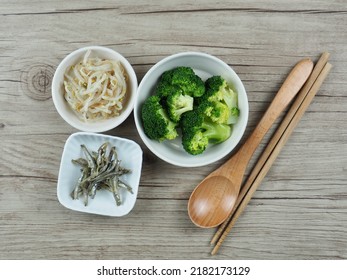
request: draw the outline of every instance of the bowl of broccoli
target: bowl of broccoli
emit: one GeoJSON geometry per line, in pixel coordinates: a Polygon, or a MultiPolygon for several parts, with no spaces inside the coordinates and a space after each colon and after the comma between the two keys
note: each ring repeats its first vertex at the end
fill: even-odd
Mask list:
{"type": "Polygon", "coordinates": [[[142,140],[149,150],[161,159],[173,165],[185,167],[197,167],[209,164],[221,159],[233,150],[241,140],[247,125],[249,109],[247,94],[241,80],[229,65],[216,57],[205,53],[195,52],[181,52],[167,57],[155,64],[145,75],[139,85],[135,102],[134,111],[135,124],[142,140]]]}

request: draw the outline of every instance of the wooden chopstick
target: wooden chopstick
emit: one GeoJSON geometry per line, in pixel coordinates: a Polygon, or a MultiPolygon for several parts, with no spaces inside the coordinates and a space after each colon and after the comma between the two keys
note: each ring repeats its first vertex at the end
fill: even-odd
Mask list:
{"type": "Polygon", "coordinates": [[[302,89],[273,137],[267,146],[247,180],[241,191],[235,206],[229,217],[220,227],[212,239],[211,244],[218,242],[211,253],[213,256],[218,250],[225,238],[248,203],[256,189],[269,170],[280,151],[285,144],[293,130],[301,118],[326,77],[332,65],[328,63],[329,53],[325,52],[318,61],[309,78],[302,89]]]}

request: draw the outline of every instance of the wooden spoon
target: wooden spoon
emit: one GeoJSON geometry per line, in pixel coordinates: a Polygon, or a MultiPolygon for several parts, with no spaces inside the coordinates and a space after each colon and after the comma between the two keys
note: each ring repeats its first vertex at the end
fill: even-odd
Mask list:
{"type": "Polygon", "coordinates": [[[260,143],[266,133],[281,113],[297,94],[309,76],[313,68],[313,62],[309,59],[303,59],[295,65],[255,129],[240,149],[225,163],[206,177],[194,190],[191,195],[188,204],[188,214],[193,223],[200,227],[207,228],[215,227],[222,223],[228,217],[234,206],[238,196],[246,168],[254,152],[260,143]]]}

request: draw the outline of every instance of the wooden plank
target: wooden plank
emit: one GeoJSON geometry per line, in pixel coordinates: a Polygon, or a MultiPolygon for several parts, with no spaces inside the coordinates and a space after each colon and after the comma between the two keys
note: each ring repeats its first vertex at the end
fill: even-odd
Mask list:
{"type": "MultiPolygon", "coordinates": [[[[45,182],[33,179],[17,181],[17,185],[23,184],[22,190],[17,190],[16,195],[2,197],[15,202],[14,212],[8,212],[1,206],[1,225],[3,238],[7,240],[2,247],[8,258],[39,258],[50,257],[53,250],[55,258],[116,258],[125,258],[136,259],[141,249],[141,257],[145,259],[156,258],[171,258],[181,254],[180,258],[208,258],[209,245],[207,241],[214,230],[202,230],[192,227],[184,209],[187,200],[174,200],[152,199],[150,205],[146,199],[139,199],[130,215],[123,218],[110,218],[74,212],[64,209],[52,196],[54,189],[45,182]],[[23,189],[30,190],[24,194],[23,189]],[[23,195],[27,199],[20,199],[23,195]]],[[[298,258],[313,259],[346,257],[345,245],[346,239],[346,228],[341,225],[346,222],[346,205],[345,201],[332,207],[331,198],[255,198],[241,217],[222,249],[218,258],[298,258]]]]}
{"type": "MultiPolygon", "coordinates": [[[[238,2],[201,0],[198,5],[181,0],[167,1],[158,0],[146,1],[7,1],[0,0],[0,153],[0,259],[210,259],[210,241],[215,231],[196,228],[189,220],[186,209],[189,196],[196,184],[225,160],[199,168],[175,167],[155,157],[143,144],[136,130],[133,115],[122,125],[106,134],[129,138],[140,144],[144,151],[144,160],[138,199],[133,210],[128,216],[117,219],[74,212],[60,205],[55,194],[61,156],[66,138],[76,130],[64,122],[55,110],[50,94],[52,77],[59,62],[71,51],[87,45],[104,45],[119,51],[132,63],[140,81],[148,70],[163,57],[182,51],[202,51],[217,56],[234,68],[244,82],[249,99],[250,115],[245,137],[252,131],[290,70],[297,61],[305,57],[316,59],[326,50],[331,53],[332,71],[272,168],[220,250],[215,259],[346,259],[347,201],[346,197],[347,163],[347,106],[346,91],[347,59],[346,6],[344,1],[258,1],[250,0],[238,2]]],[[[271,135],[272,129],[256,152],[247,171],[247,175],[271,135]]]]}

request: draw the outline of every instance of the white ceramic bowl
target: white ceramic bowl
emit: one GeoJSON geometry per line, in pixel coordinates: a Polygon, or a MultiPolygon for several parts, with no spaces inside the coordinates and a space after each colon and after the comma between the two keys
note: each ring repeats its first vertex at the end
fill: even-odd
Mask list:
{"type": "Polygon", "coordinates": [[[136,74],[130,63],[119,53],[109,48],[98,46],[91,46],[89,47],[84,47],[76,50],[64,58],[58,66],[55,72],[52,82],[52,98],[57,111],[65,121],[78,130],[89,132],[103,132],[114,128],[118,126],[129,116],[133,109],[138,85],[136,74]],[[82,60],[85,54],[90,49],[92,52],[92,56],[106,59],[110,59],[120,61],[126,72],[128,77],[127,92],[127,97],[125,101],[123,109],[120,115],[106,120],[94,122],[84,122],[74,113],[64,98],[64,88],[63,84],[65,71],[71,66],[82,60]]]}
{"type": "Polygon", "coordinates": [[[131,211],[135,204],[137,196],[141,173],[142,163],[142,151],[139,145],[131,140],[117,137],[93,133],[82,132],[78,132],[71,135],[67,140],[65,144],[62,156],[58,178],[57,191],[58,200],[64,207],[77,211],[102,215],[111,216],[123,216],[127,214],[131,211]],[[120,206],[117,206],[112,193],[106,190],[98,190],[94,199],[90,198],[87,206],[84,205],[83,198],[73,200],[70,195],[74,188],[81,174],[80,167],[70,161],[84,156],[80,145],[84,143],[90,151],[96,151],[104,142],[109,142],[110,146],[115,146],[118,157],[121,161],[121,166],[131,169],[131,173],[122,175],[121,179],[132,187],[133,194],[122,189],[120,194],[122,203],[120,206]]]}
{"type": "Polygon", "coordinates": [[[137,98],[135,102],[134,113],[136,126],[139,134],[145,144],[156,156],[169,163],[177,166],[188,167],[195,167],[207,165],[216,161],[222,158],[231,152],[240,141],[245,131],[248,119],[249,108],[247,95],[243,84],[238,76],[231,67],[221,60],[208,54],[197,52],[182,52],[165,58],[153,66],[144,76],[138,88],[137,98]],[[204,80],[214,75],[219,75],[226,79],[228,83],[232,84],[238,95],[238,103],[240,110],[240,116],[238,121],[233,127],[232,134],[230,138],[224,142],[216,145],[210,145],[201,155],[189,155],[183,148],[181,142],[181,136],[171,141],[158,142],[150,139],[145,135],[141,118],[141,109],[146,98],[153,94],[158,80],[163,72],[179,66],[189,66],[204,80]]]}

